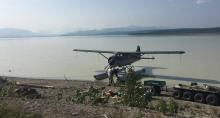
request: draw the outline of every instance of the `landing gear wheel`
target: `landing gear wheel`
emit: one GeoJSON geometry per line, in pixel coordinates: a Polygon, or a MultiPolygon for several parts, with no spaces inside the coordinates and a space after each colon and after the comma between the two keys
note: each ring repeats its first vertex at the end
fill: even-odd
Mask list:
{"type": "Polygon", "coordinates": [[[187,91],[183,93],[183,99],[189,101],[191,101],[193,96],[192,97],[192,93],[189,91],[187,91]]]}
{"type": "Polygon", "coordinates": [[[217,96],[213,94],[209,94],[206,98],[206,102],[211,105],[218,105],[219,101],[218,97],[217,96]]]}
{"type": "Polygon", "coordinates": [[[194,97],[194,100],[195,102],[204,103],[205,99],[204,94],[200,93],[196,93],[194,97]]]}

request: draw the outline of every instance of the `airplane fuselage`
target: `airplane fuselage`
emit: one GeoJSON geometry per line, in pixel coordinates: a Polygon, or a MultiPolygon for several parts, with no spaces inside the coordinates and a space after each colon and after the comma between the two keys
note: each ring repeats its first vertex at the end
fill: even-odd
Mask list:
{"type": "Polygon", "coordinates": [[[124,66],[129,65],[141,59],[141,54],[137,54],[125,53],[116,53],[115,55],[111,56],[108,60],[109,65],[112,67],[116,67],[116,66],[120,67],[124,66]]]}

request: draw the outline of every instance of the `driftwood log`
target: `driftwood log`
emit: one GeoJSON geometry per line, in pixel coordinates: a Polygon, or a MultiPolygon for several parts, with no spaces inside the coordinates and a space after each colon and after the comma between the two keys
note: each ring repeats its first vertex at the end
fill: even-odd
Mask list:
{"type": "Polygon", "coordinates": [[[16,85],[19,86],[23,86],[35,88],[56,88],[54,86],[46,85],[42,85],[28,84],[24,84],[17,82],[16,81],[16,85]]]}

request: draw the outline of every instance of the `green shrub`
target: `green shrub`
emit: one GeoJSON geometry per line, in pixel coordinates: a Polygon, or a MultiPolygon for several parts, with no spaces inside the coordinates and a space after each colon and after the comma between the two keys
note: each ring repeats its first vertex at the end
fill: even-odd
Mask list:
{"type": "Polygon", "coordinates": [[[174,98],[169,98],[168,104],[167,105],[167,109],[170,114],[172,114],[172,115],[177,113],[178,111],[178,107],[177,103],[172,99],[174,98]]]}
{"type": "Polygon", "coordinates": [[[96,89],[92,86],[91,85],[88,92],[87,93],[88,98],[89,96],[89,101],[94,105],[96,105],[100,102],[98,101],[102,102],[99,100],[100,95],[99,97],[99,93],[100,94],[98,89],[96,89]]]}
{"type": "Polygon", "coordinates": [[[139,80],[141,78],[132,71],[131,71],[127,74],[127,78],[125,82],[125,86],[121,86],[120,89],[120,93],[122,93],[121,99],[121,103],[128,106],[135,107],[146,107],[146,106],[148,103],[150,99],[146,98],[147,97],[151,97],[149,96],[145,96],[145,88],[144,90],[143,86],[139,80]]]}
{"type": "Polygon", "coordinates": [[[71,101],[75,103],[82,103],[80,104],[85,103],[86,94],[81,92],[79,89],[77,91],[76,89],[76,94],[74,97],[73,96],[71,101]]]}
{"type": "Polygon", "coordinates": [[[165,101],[161,99],[162,100],[158,100],[160,101],[156,104],[156,107],[155,107],[157,111],[162,112],[164,115],[167,111],[167,105],[165,101]]]}
{"type": "Polygon", "coordinates": [[[0,90],[0,95],[1,97],[5,97],[14,96],[15,94],[14,95],[16,87],[15,83],[11,82],[8,82],[8,83],[1,87],[0,90]]]}
{"type": "Polygon", "coordinates": [[[63,97],[63,92],[65,92],[61,89],[60,88],[56,96],[55,97],[57,101],[60,101],[63,97]]]}
{"type": "Polygon", "coordinates": [[[109,98],[108,96],[106,99],[102,99],[101,96],[102,92],[98,89],[93,87],[94,86],[90,86],[89,90],[87,91],[82,91],[78,89],[76,92],[76,95],[72,97],[70,97],[70,100],[74,103],[87,104],[98,105],[99,103],[104,104],[108,102],[109,98]]]}

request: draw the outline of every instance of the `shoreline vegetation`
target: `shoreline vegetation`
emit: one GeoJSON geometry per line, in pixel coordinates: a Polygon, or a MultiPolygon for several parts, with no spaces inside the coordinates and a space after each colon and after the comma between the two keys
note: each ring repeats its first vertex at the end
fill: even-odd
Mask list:
{"type": "MultiPolygon", "coordinates": [[[[162,96],[153,96],[151,101],[149,101],[147,107],[132,107],[132,104],[116,104],[120,97],[110,97],[106,103],[95,101],[94,100],[98,94],[107,92],[110,90],[114,92],[118,91],[121,88],[117,86],[107,86],[108,83],[100,81],[92,81],[70,80],[57,80],[35,79],[26,78],[10,77],[4,77],[2,76],[0,80],[1,91],[0,102],[0,107],[1,108],[4,108],[2,112],[0,109],[0,115],[2,115],[1,112],[6,113],[5,111],[23,116],[24,118],[28,117],[29,118],[61,118],[59,117],[68,118],[132,118],[142,118],[146,117],[155,118],[164,118],[173,117],[177,118],[200,117],[220,117],[220,110],[219,106],[213,106],[191,102],[179,100],[174,100],[167,94],[163,93],[162,96]],[[31,98],[27,96],[18,96],[14,94],[12,89],[16,88],[13,83],[21,85],[29,85],[41,95],[41,98],[31,98]],[[36,87],[37,86],[51,86],[49,87],[36,87]],[[97,93],[97,95],[91,94],[89,93],[97,93]],[[9,82],[5,85],[4,82],[9,82]],[[33,85],[37,88],[33,88],[32,85],[33,85]],[[11,112],[10,108],[13,108],[11,112]],[[86,92],[86,97],[84,96],[86,92]],[[77,91],[79,92],[77,95],[77,91]]],[[[133,100],[126,99],[128,102],[133,100]]],[[[133,105],[135,105],[136,102],[134,101],[133,105]]],[[[137,96],[136,94],[133,95],[137,96]]]]}

